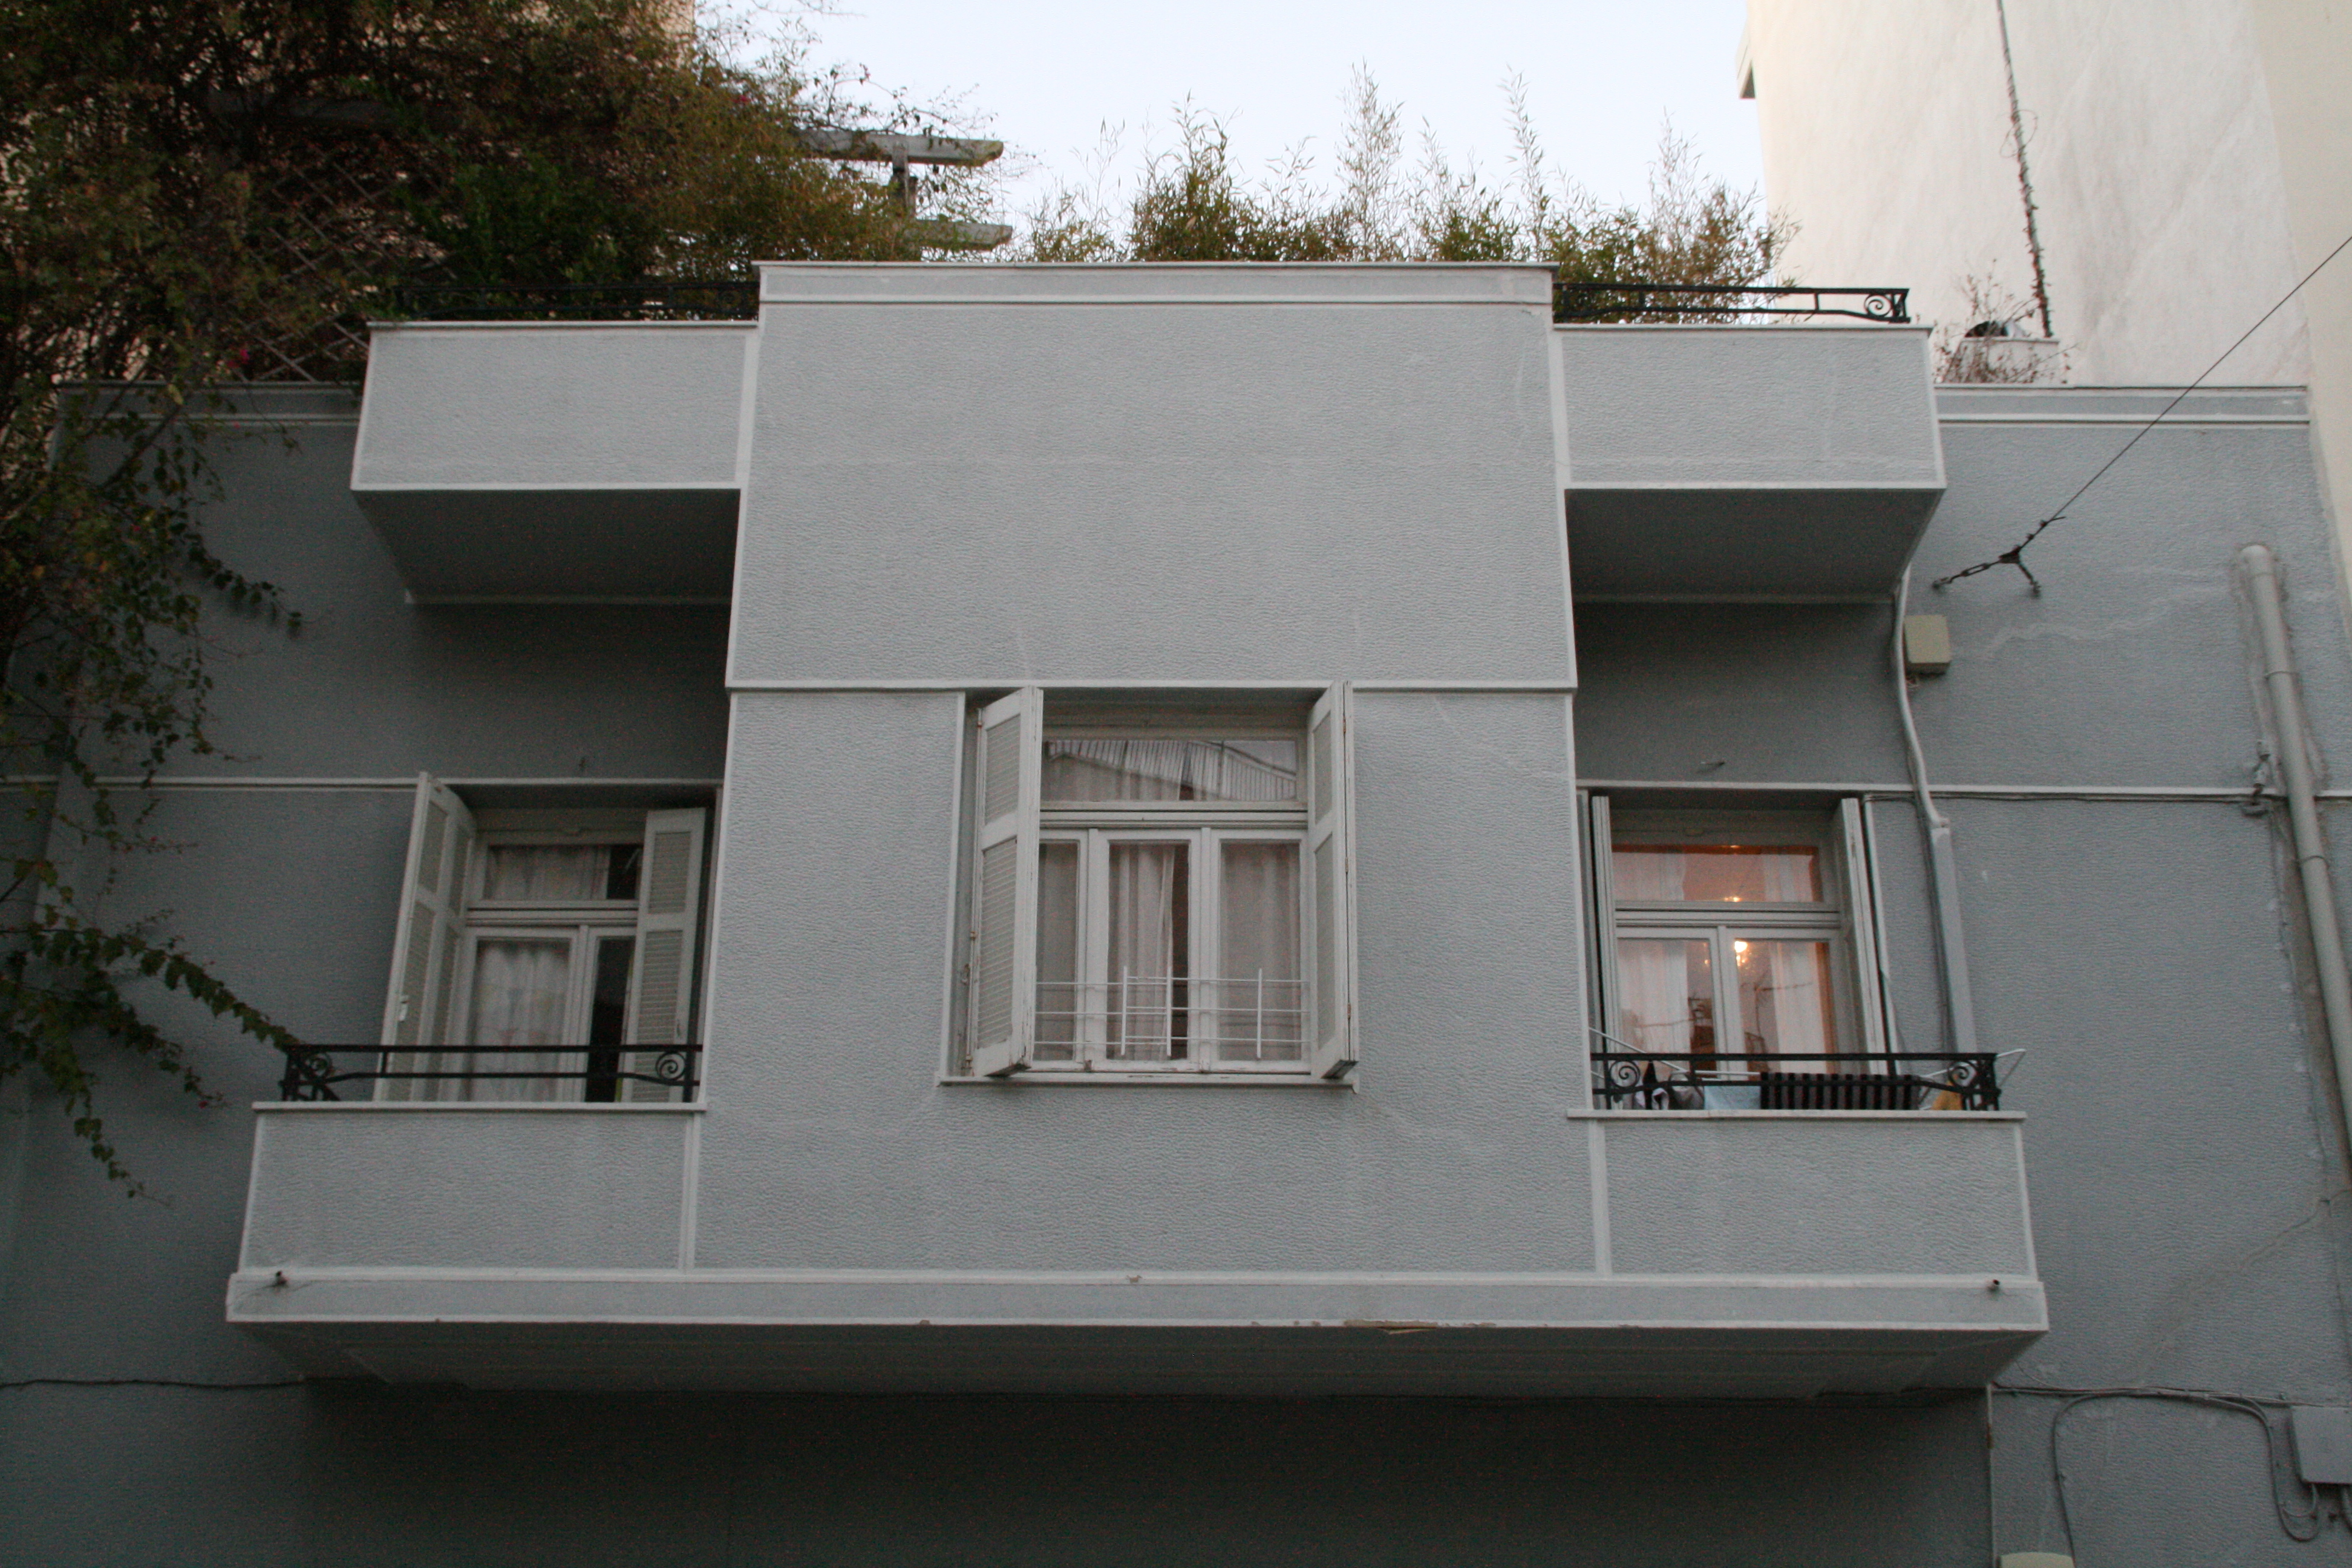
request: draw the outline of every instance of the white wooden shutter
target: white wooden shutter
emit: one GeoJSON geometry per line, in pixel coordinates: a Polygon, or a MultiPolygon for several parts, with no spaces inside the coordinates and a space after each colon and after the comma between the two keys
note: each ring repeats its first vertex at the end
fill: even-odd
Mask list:
{"type": "MultiPolygon", "coordinates": [[[[667,1047],[688,1043],[708,813],[698,808],[648,812],[641,868],[634,969],[624,1038],[631,1045],[667,1047]]],[[[625,1101],[667,1102],[678,1092],[642,1079],[624,1079],[625,1101]]],[[[650,1077],[657,1074],[662,1049],[628,1052],[623,1070],[650,1077]]]]}
{"type": "Polygon", "coordinates": [[[1598,795],[1587,796],[1584,820],[1592,937],[1589,948],[1593,973],[1591,994],[1596,1016],[1586,1043],[1591,1049],[1602,1052],[1624,1048],[1612,1041],[1619,1022],[1612,847],[1613,829],[1609,797],[1598,795]]]}
{"type": "Polygon", "coordinates": [[[1840,802],[1843,889],[1855,979],[1856,1009],[1860,1016],[1864,1048],[1874,1053],[1889,1049],[1885,1032],[1876,910],[1874,899],[1868,838],[1863,819],[1864,803],[1853,797],[1840,802]]]}
{"type": "MultiPolygon", "coordinates": [[[[410,1047],[450,1043],[460,1031],[452,994],[476,830],[471,813],[453,793],[426,774],[418,775],[382,1036],[384,1046],[410,1047]]],[[[431,1098],[430,1084],[394,1079],[377,1082],[379,1099],[431,1098]]],[[[388,1063],[392,1071],[415,1070],[415,1057],[401,1056],[388,1063]]]]}
{"type": "Polygon", "coordinates": [[[1305,845],[1313,959],[1311,1069],[1319,1077],[1337,1078],[1345,1075],[1358,1060],[1357,1017],[1352,689],[1345,683],[1331,688],[1315,705],[1309,721],[1307,776],[1309,824],[1305,845]]]}
{"type": "Polygon", "coordinates": [[[1004,1076],[1025,1066],[1034,1031],[1038,853],[1042,759],[1043,692],[1038,688],[1024,688],[981,710],[976,763],[975,851],[968,999],[971,1071],[979,1076],[1004,1076]]]}

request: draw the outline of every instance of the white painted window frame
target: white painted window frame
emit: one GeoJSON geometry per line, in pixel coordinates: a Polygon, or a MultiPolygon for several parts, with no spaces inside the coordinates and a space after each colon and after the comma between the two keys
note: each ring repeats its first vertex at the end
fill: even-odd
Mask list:
{"type": "Polygon", "coordinates": [[[1613,810],[1610,796],[1593,794],[1587,802],[1591,878],[1596,931],[1597,999],[1602,1018],[1594,1041],[1601,1049],[1622,1051],[1634,1048],[1620,1036],[1618,942],[1620,937],[1709,941],[1718,1053],[1745,1054],[1747,1021],[1740,1008],[1733,943],[1741,940],[1819,939],[1831,943],[1839,1050],[1880,1055],[1890,1049],[1884,1016],[1880,955],[1884,950],[1868,845],[1857,798],[1843,798],[1822,813],[1682,808],[1630,812],[1613,810]],[[1808,844],[1821,849],[1822,903],[1727,903],[1627,900],[1615,888],[1611,852],[1622,822],[1673,819],[1699,832],[1684,841],[1808,844]]]}
{"type": "Polygon", "coordinates": [[[971,904],[963,925],[964,1034],[960,1075],[1040,1082],[1129,1079],[1199,1081],[1340,1079],[1357,1061],[1352,693],[1344,683],[1323,691],[1304,729],[1220,716],[1197,722],[1158,712],[1134,724],[1094,721],[1051,726],[1053,737],[1215,741],[1247,734],[1296,739],[1302,766],[1300,799],[1295,806],[1256,802],[1097,802],[1047,805],[1043,799],[1044,691],[1026,687],[979,709],[971,721],[979,737],[1018,718],[1024,744],[1019,820],[988,814],[988,742],[975,741],[971,837],[971,904]],[[1079,845],[1078,976],[1086,984],[1108,984],[1108,844],[1180,840],[1190,843],[1192,977],[1212,979],[1221,947],[1223,845],[1233,842],[1291,842],[1299,845],[1299,940],[1302,1061],[1223,1061],[1198,1052],[1181,1060],[1137,1062],[1108,1058],[1104,1027],[1091,1019],[1079,1029],[1074,1061],[1035,1060],[1039,849],[1047,841],[1079,845]],[[984,925],[982,855],[1007,841],[1019,843],[1012,1037],[982,1039],[977,989],[984,925]],[[1336,1027],[1324,1040],[1316,1039],[1318,896],[1313,847],[1328,838],[1339,875],[1329,905],[1338,910],[1336,1027]],[[1317,726],[1328,722],[1336,775],[1328,785],[1332,811],[1317,818],[1312,766],[1317,726]]]}

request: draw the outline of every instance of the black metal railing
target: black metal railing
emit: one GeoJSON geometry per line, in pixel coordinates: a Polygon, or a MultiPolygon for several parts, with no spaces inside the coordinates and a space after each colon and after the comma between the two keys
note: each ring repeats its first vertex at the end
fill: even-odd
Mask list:
{"type": "Polygon", "coordinates": [[[666,1100],[671,1091],[690,1101],[698,1084],[699,1044],[620,1047],[463,1046],[389,1048],[380,1045],[281,1045],[287,1062],[279,1085],[283,1101],[339,1101],[347,1099],[396,1098],[427,1101],[556,1100],[603,1102],[646,1099],[635,1086],[649,1086],[666,1100]],[[412,1086],[386,1096],[377,1085],[412,1086]],[[552,1089],[552,1093],[513,1093],[513,1089],[552,1089]],[[354,1096],[341,1092],[348,1086],[366,1086],[354,1096]],[[579,1084],[576,1095],[565,1086],[579,1084]]]}
{"type": "Polygon", "coordinates": [[[1729,321],[1746,317],[1836,317],[1885,324],[1908,324],[1907,288],[1744,286],[1659,283],[1629,281],[1561,282],[1555,286],[1554,317],[1559,321],[1729,321]]]}
{"type": "Polygon", "coordinates": [[[635,321],[690,321],[750,320],[757,315],[758,284],[751,280],[646,280],[622,284],[577,284],[473,285],[407,284],[384,291],[380,309],[393,318],[430,321],[623,320],[635,321]]]}
{"type": "Polygon", "coordinates": [[[1919,1053],[1760,1054],[1665,1054],[1632,1051],[1597,1051],[1592,1055],[1594,1097],[1604,1109],[1675,1110],[1990,1110],[2000,1108],[1997,1055],[1919,1053]]]}

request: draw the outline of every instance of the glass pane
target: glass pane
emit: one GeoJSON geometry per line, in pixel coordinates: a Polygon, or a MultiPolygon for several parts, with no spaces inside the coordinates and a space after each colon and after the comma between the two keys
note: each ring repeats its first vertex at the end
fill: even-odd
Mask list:
{"type": "Polygon", "coordinates": [[[1296,843],[1229,842],[1223,847],[1221,905],[1222,960],[1215,1006],[1216,1056],[1223,1060],[1295,1061],[1304,1059],[1303,986],[1300,974],[1299,846],[1296,843]]]}
{"type": "Polygon", "coordinates": [[[632,935],[599,938],[596,944],[596,959],[588,1031],[587,1078],[584,1099],[592,1102],[612,1102],[619,1100],[619,1053],[616,1047],[624,1042],[628,990],[636,939],[632,935]]]}
{"type": "Polygon", "coordinates": [[[1617,843],[1612,856],[1615,897],[1625,901],[1661,900],[1728,902],[1819,902],[1822,900],[1819,847],[1810,845],[1675,845],[1617,843]]]}
{"type": "Polygon", "coordinates": [[[1046,842],[1040,846],[1037,960],[1038,984],[1034,1057],[1039,1061],[1068,1061],[1075,1058],[1077,1036],[1078,988],[1077,976],[1079,846],[1074,842],[1046,842]]]}
{"type": "Polygon", "coordinates": [[[488,847],[483,893],[484,899],[584,901],[607,898],[612,845],[563,845],[543,846],[494,845],[488,847]]]}
{"type": "Polygon", "coordinates": [[[1289,802],[1298,799],[1297,742],[1288,739],[1184,740],[1048,738],[1045,744],[1044,798],[1056,804],[1199,801],[1222,802],[1289,802]]]}
{"type": "Polygon", "coordinates": [[[641,844],[622,844],[606,847],[608,858],[603,896],[609,900],[634,902],[637,901],[644,847],[641,844]]]}
{"type": "Polygon", "coordinates": [[[1190,845],[1184,842],[1110,844],[1107,1052],[1114,1059],[1160,1060],[1183,1059],[1189,1053],[1190,845]]]}
{"type": "MultiPolygon", "coordinates": [[[[1746,1043],[1739,1048],[1748,1053],[1827,1055],[1838,1050],[1830,942],[1750,939],[1732,942],[1746,1043]]],[[[1831,1064],[1801,1064],[1793,1070],[1817,1072],[1829,1070],[1831,1064]]]]}
{"type": "MultiPolygon", "coordinates": [[[[471,1045],[554,1047],[564,1044],[572,944],[565,938],[484,938],[477,943],[469,1008],[471,1045]]],[[[478,1076],[466,1084],[463,1098],[478,1100],[551,1100],[576,1095],[579,1086],[549,1078],[503,1076],[556,1073],[563,1069],[563,1053],[553,1049],[468,1054],[469,1070],[478,1076]]]]}
{"type": "Polygon", "coordinates": [[[1627,938],[1617,942],[1621,1013],[1616,1036],[1622,1044],[1642,1051],[1668,1054],[1712,1055],[1717,1050],[1710,942],[1705,940],[1627,938]]]}

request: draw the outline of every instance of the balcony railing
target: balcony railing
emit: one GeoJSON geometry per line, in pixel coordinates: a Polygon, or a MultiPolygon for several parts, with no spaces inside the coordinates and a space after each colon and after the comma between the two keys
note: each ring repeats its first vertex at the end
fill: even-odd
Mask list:
{"type": "Polygon", "coordinates": [[[279,1087],[283,1101],[395,1100],[421,1102],[659,1102],[691,1100],[698,1081],[699,1045],[579,1047],[467,1045],[391,1050],[380,1045],[302,1045],[280,1047],[287,1058],[279,1087]]]}
{"type": "Polygon", "coordinates": [[[1749,317],[1835,317],[1884,324],[1908,324],[1907,288],[1746,286],[1659,283],[1631,281],[1556,283],[1554,319],[1560,322],[1728,321],[1749,317]]]}
{"type": "Polygon", "coordinates": [[[1090,1064],[1108,1068],[1126,1066],[1162,1068],[1187,1066],[1202,1070],[1305,1068],[1307,1030],[1305,982],[1262,975],[1222,979],[1125,974],[1104,982],[1040,982],[1033,1060],[1040,1066],[1090,1064]]]}
{"type": "Polygon", "coordinates": [[[2000,1109],[1999,1057],[1993,1053],[1692,1054],[1601,1051],[1592,1054],[1594,1097],[1605,1110],[1990,1110],[2000,1109]]]}

